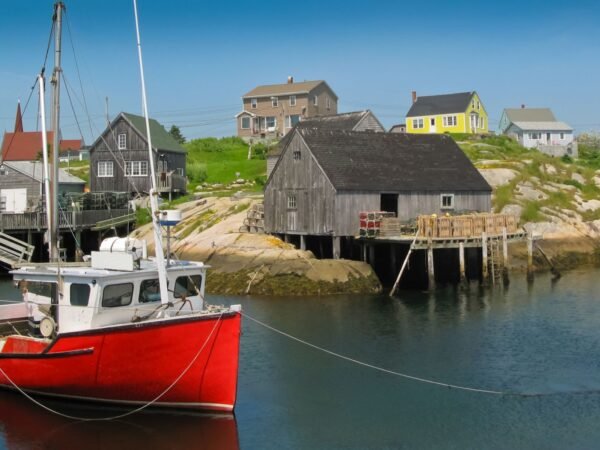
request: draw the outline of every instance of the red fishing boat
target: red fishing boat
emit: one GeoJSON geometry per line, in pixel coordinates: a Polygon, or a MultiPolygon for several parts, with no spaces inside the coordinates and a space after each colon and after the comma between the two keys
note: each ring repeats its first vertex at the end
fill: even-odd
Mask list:
{"type": "MultiPolygon", "coordinates": [[[[204,295],[206,267],[202,262],[176,261],[164,257],[161,228],[175,225],[180,219],[180,211],[159,211],[154,167],[157,156],[152,148],[149,124],[146,120],[151,174],[154,187],[150,193],[156,257],[147,259],[145,241],[123,238],[111,238],[103,242],[99,251],[92,253],[87,263],[79,265],[66,264],[58,259],[56,221],[49,215],[51,264],[25,266],[11,272],[23,297],[23,304],[0,306],[0,322],[9,322],[20,317],[28,321],[28,335],[13,332],[0,337],[0,386],[34,394],[111,403],[232,411],[236,398],[241,312],[240,306],[222,307],[205,305],[204,295]]],[[[62,2],[55,5],[56,30],[60,30],[62,2]]],[[[144,82],[138,30],[138,45],[143,88],[144,82]]],[[[142,88],[145,118],[148,117],[145,94],[142,88]]],[[[48,188],[46,198],[51,199],[50,205],[57,205],[48,188]]],[[[43,103],[43,90],[39,95],[43,103]]]]}

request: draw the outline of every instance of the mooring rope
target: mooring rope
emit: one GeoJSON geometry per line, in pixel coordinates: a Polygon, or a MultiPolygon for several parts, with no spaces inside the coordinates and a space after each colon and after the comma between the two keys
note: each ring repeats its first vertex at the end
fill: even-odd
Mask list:
{"type": "Polygon", "coordinates": [[[51,408],[37,400],[18,386],[6,373],[0,366],[0,372],[11,384],[17,391],[38,406],[51,413],[68,419],[87,422],[98,421],[110,421],[120,419],[138,413],[154,404],[170,391],[190,369],[199,357],[204,349],[207,345],[221,321],[223,314],[221,312],[209,335],[201,347],[191,361],[167,388],[150,401],[135,409],[118,415],[97,418],[81,417],[67,414],[51,408]]]}
{"type": "Polygon", "coordinates": [[[504,391],[471,387],[443,382],[416,376],[391,370],[383,367],[364,362],[348,356],[327,349],[311,343],[271,326],[242,312],[243,317],[263,327],[292,340],[319,351],[349,362],[381,372],[422,383],[434,385],[451,389],[491,395],[521,397],[533,397],[552,396],[565,393],[570,394],[585,394],[600,393],[600,390],[585,390],[569,392],[547,393],[527,393],[512,391],[504,391]]]}

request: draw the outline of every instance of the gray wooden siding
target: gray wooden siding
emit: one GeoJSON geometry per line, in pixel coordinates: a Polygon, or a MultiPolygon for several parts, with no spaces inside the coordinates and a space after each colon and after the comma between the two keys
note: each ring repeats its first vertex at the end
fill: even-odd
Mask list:
{"type": "Polygon", "coordinates": [[[441,215],[447,212],[453,214],[459,212],[473,211],[482,212],[491,212],[491,192],[460,192],[445,191],[441,192],[422,192],[400,193],[398,200],[398,218],[405,220],[415,219],[419,214],[436,214],[441,215]],[[441,209],[441,193],[446,194],[454,194],[454,209],[441,209]]]}
{"type": "Polygon", "coordinates": [[[353,131],[365,131],[384,132],[386,131],[378,121],[373,115],[372,113],[368,113],[359,123],[358,126],[353,129],[353,131]]]}
{"type": "Polygon", "coordinates": [[[41,190],[41,183],[26,175],[7,166],[3,166],[5,173],[4,175],[0,175],[0,189],[20,189],[24,188],[27,189],[27,209],[33,209],[38,206],[39,199],[42,193],[41,190]]]}
{"type": "Polygon", "coordinates": [[[269,156],[265,159],[267,159],[267,178],[270,176],[276,164],[279,157],[279,155],[275,156],[269,156]]]}
{"type": "Polygon", "coordinates": [[[323,173],[301,138],[296,134],[282,155],[265,190],[265,231],[273,233],[298,233],[314,235],[329,234],[334,230],[334,201],[335,191],[323,173]],[[288,198],[291,194],[296,197],[296,208],[288,208],[288,198]],[[294,151],[300,151],[301,160],[294,160],[294,151]]]}
{"type": "MultiPolygon", "coordinates": [[[[107,129],[103,134],[103,139],[98,142],[96,146],[90,149],[90,187],[92,192],[148,192],[151,186],[150,176],[132,177],[125,177],[124,171],[125,161],[149,161],[146,141],[122,118],[111,129],[107,129]],[[97,177],[98,161],[113,161],[113,177],[97,177]],[[127,134],[126,150],[117,150],[117,140],[119,134],[127,134]]],[[[182,168],[185,176],[186,155],[182,153],[159,151],[154,153],[154,162],[158,174],[158,154],[162,155],[162,159],[167,161],[167,171],[182,168]]],[[[150,173],[150,165],[147,172],[150,173]]]]}
{"type": "Polygon", "coordinates": [[[362,211],[380,211],[380,194],[371,192],[338,192],[335,201],[335,217],[336,221],[335,228],[335,236],[356,236],[359,232],[359,213],[362,211]]]}

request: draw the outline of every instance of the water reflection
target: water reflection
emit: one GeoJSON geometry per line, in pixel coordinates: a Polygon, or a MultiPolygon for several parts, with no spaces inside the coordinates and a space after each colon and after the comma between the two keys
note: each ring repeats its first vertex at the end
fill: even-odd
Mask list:
{"type": "MultiPolygon", "coordinates": [[[[224,450],[239,449],[239,445],[236,421],[234,415],[181,412],[166,412],[158,410],[146,411],[119,420],[102,422],[80,422],[61,417],[44,410],[17,393],[2,391],[0,395],[0,448],[25,450],[36,449],[134,449],[141,448],[145,449],[196,448],[224,450]]],[[[110,408],[95,408],[91,406],[74,405],[42,398],[43,403],[61,412],[84,417],[103,417],[118,414],[127,410],[110,408]]]]}

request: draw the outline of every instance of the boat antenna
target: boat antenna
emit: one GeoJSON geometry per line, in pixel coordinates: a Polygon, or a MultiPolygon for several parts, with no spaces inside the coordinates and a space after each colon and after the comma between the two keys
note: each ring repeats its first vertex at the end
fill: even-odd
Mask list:
{"type": "Polygon", "coordinates": [[[162,234],[160,220],[160,212],[158,206],[158,196],[154,157],[152,145],[145,84],[145,83],[139,25],[137,6],[137,1],[133,0],[136,30],[137,45],[140,71],[143,110],[145,119],[151,177],[150,202],[155,245],[155,258],[157,266],[161,298],[161,302],[165,304],[169,303],[166,272],[162,242],[162,234]]]}
{"type": "Polygon", "coordinates": [[[62,22],[62,13],[65,7],[63,2],[57,1],[54,6],[55,10],[53,18],[55,25],[55,55],[54,68],[51,80],[53,91],[52,125],[53,133],[53,147],[51,165],[52,165],[51,188],[51,195],[47,206],[51,212],[50,217],[51,219],[48,225],[50,237],[50,261],[55,262],[59,261],[58,236],[58,192],[59,188],[58,177],[59,170],[58,165],[59,143],[60,139],[59,132],[60,106],[60,78],[62,70],[61,67],[61,44],[62,22]]]}

